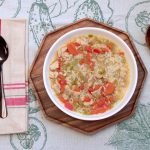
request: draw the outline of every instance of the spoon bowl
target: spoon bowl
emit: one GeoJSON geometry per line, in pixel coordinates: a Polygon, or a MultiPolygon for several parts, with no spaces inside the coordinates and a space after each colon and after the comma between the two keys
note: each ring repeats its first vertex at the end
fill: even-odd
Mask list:
{"type": "Polygon", "coordinates": [[[150,49],[150,24],[147,29],[146,36],[146,42],[149,49],[150,49]]]}

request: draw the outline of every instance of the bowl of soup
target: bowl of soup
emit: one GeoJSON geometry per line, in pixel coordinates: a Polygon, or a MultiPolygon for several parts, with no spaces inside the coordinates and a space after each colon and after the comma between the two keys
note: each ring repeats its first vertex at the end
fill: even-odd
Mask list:
{"type": "Polygon", "coordinates": [[[125,107],[130,100],[136,88],[138,72],[137,71],[137,65],[134,56],[132,52],[126,43],[120,38],[116,35],[111,32],[102,29],[91,27],[87,27],[85,28],[80,28],[69,32],[60,37],[52,46],[49,50],[45,59],[43,70],[43,75],[44,85],[47,92],[50,98],[55,105],[61,110],[72,117],[83,120],[89,120],[89,121],[102,119],[107,118],[115,114],[125,107]]]}

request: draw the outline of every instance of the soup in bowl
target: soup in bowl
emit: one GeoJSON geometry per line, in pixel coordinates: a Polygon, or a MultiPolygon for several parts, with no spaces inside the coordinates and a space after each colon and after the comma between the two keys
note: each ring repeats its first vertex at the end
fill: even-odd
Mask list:
{"type": "Polygon", "coordinates": [[[124,107],[129,101],[135,89],[137,80],[137,68],[135,59],[131,51],[127,45],[118,37],[112,33],[102,29],[94,28],[83,28],[74,30],[64,35],[55,42],[49,51],[46,57],[43,70],[44,84],[49,95],[54,104],[64,112],[71,116],[79,119],[88,120],[97,120],[106,118],[111,116],[116,113],[124,107]]]}

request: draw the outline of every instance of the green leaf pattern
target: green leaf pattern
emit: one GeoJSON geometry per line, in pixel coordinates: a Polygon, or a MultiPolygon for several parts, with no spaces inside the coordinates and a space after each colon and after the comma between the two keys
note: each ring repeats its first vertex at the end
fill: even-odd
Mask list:
{"type": "Polygon", "coordinates": [[[5,0],[0,0],[0,7],[2,5],[5,0]]]}
{"type": "Polygon", "coordinates": [[[26,140],[21,140],[20,143],[24,149],[31,149],[34,143],[35,142],[31,139],[24,139],[26,140]]]}
{"type": "Polygon", "coordinates": [[[31,114],[36,113],[40,111],[40,107],[38,106],[35,107],[35,105],[33,108],[32,103],[35,104],[34,102],[36,101],[36,98],[32,89],[33,88],[29,88],[28,92],[29,94],[29,111],[28,109],[29,114],[31,114]]]}
{"type": "Polygon", "coordinates": [[[41,136],[41,132],[40,132],[38,127],[36,125],[32,124],[28,126],[30,127],[29,128],[27,133],[21,134],[17,134],[17,136],[20,141],[20,143],[24,149],[31,149],[34,143],[34,142],[38,141],[39,137],[41,136]]]}
{"type": "Polygon", "coordinates": [[[33,107],[29,106],[29,114],[31,114],[36,113],[40,111],[40,107],[33,107]]]}
{"type": "Polygon", "coordinates": [[[98,21],[103,22],[104,22],[103,14],[99,5],[96,1],[92,0],[87,0],[81,4],[77,10],[75,14],[75,21],[85,17],[91,18],[98,21]]]}
{"type": "Polygon", "coordinates": [[[140,27],[142,32],[145,34],[148,26],[150,23],[150,13],[147,12],[147,11],[144,11],[140,12],[138,15],[137,13],[137,18],[136,16],[135,21],[138,27],[140,27]]]}
{"type": "Polygon", "coordinates": [[[127,120],[122,122],[117,125],[116,130],[114,134],[110,139],[107,144],[115,147],[119,150],[131,150],[129,149],[136,150],[149,150],[150,148],[150,110],[150,104],[146,105],[144,105],[140,104],[137,108],[136,113],[133,117],[127,120]]]}
{"type": "Polygon", "coordinates": [[[39,45],[42,39],[46,33],[54,29],[54,27],[51,20],[49,12],[49,8],[48,7],[43,1],[44,0],[35,0],[37,1],[33,3],[30,10],[29,15],[29,22],[30,30],[32,31],[35,41],[37,44],[38,45],[39,45]]]}
{"type": "Polygon", "coordinates": [[[33,88],[29,88],[28,92],[29,94],[29,103],[31,103],[37,100],[36,99],[36,98],[32,89],[33,88]]]}
{"type": "Polygon", "coordinates": [[[28,131],[25,133],[14,134],[10,135],[10,143],[13,149],[16,150],[21,150],[25,149],[30,150],[30,149],[43,150],[47,141],[47,132],[45,127],[43,123],[38,119],[34,117],[29,116],[31,117],[29,117],[29,122],[28,131]]]}

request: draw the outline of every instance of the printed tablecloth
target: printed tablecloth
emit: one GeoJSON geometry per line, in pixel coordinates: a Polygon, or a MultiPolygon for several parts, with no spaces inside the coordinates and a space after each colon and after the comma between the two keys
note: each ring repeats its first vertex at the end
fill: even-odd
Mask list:
{"type": "MultiPolygon", "coordinates": [[[[37,51],[43,36],[48,32],[79,19],[86,17],[92,18],[98,21],[106,23],[110,25],[121,29],[127,32],[131,35],[148,71],[150,71],[150,50],[146,47],[145,40],[145,34],[148,24],[150,24],[150,0],[125,0],[127,1],[121,0],[71,0],[25,0],[0,0],[0,18],[24,18],[29,20],[28,32],[29,38],[29,63],[31,64],[37,51]]],[[[0,136],[0,149],[16,149],[21,150],[25,149],[42,150],[40,149],[49,150],[99,150],[128,150],[132,149],[139,150],[150,150],[150,124],[149,126],[150,118],[150,94],[149,90],[150,84],[150,76],[148,75],[143,91],[139,99],[138,107],[134,116],[127,120],[103,130],[93,135],[86,135],[57,124],[44,118],[43,114],[40,110],[38,103],[34,96],[33,91],[29,89],[29,129],[26,134],[19,134],[0,136]]]]}

